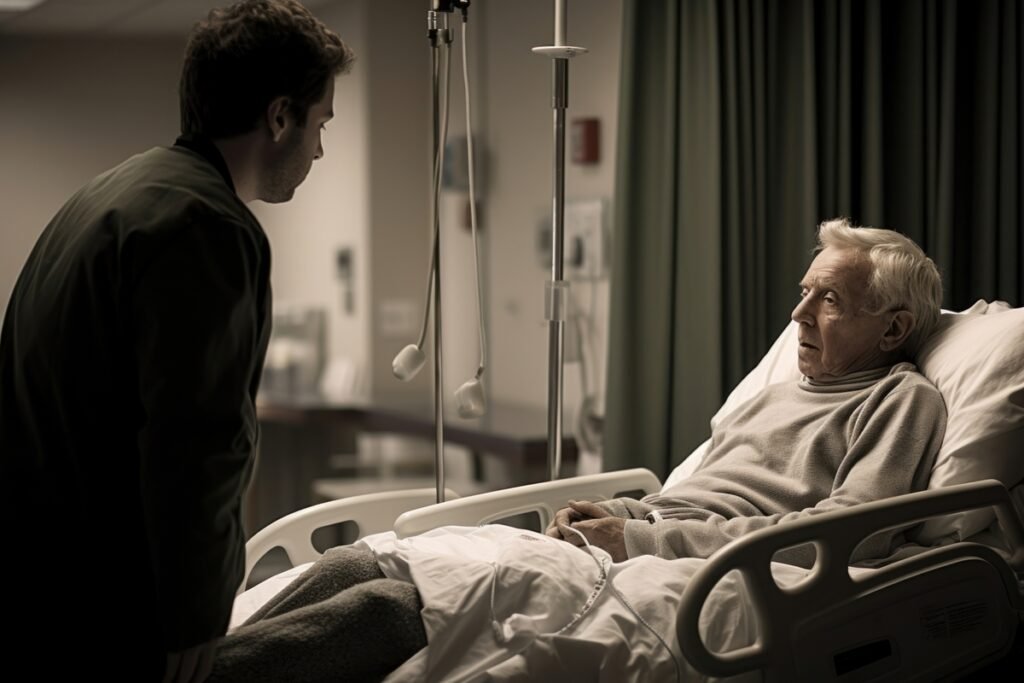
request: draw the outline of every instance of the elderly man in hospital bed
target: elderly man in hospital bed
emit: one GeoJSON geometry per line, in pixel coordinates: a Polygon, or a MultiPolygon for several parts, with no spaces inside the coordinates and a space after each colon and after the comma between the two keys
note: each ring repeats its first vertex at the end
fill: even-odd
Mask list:
{"type": "MultiPolygon", "coordinates": [[[[840,220],[823,223],[819,236],[821,248],[800,284],[801,299],[791,316],[799,325],[799,367],[803,380],[771,385],[720,423],[699,470],[675,486],[642,500],[620,499],[602,503],[575,502],[558,513],[548,533],[575,544],[588,543],[605,549],[617,561],[647,553],[663,557],[707,557],[732,540],[761,528],[827,511],[924,488],[944,433],[945,407],[939,391],[903,359],[931,332],[940,314],[941,284],[935,265],[909,239],[890,231],[852,227],[840,220]]],[[[895,531],[860,547],[858,557],[886,557],[901,537],[895,531]]],[[[804,545],[804,558],[789,554],[787,562],[811,565],[814,551],[804,545]]]]}
{"type": "MultiPolygon", "coordinates": [[[[799,325],[799,381],[770,385],[715,426],[710,449],[692,476],[642,500],[622,498],[596,503],[574,501],[556,514],[546,536],[507,528],[449,528],[398,541],[391,533],[368,537],[353,547],[333,550],[274,597],[223,642],[212,680],[276,679],[313,680],[339,675],[351,680],[409,680],[462,680],[486,673],[494,679],[579,673],[588,665],[613,676],[614,656],[590,647],[601,635],[571,636],[609,583],[626,611],[636,617],[634,652],[619,653],[637,680],[681,675],[677,655],[640,613],[670,611],[696,560],[671,561],[680,558],[705,558],[734,539],[758,529],[857,504],[924,488],[945,430],[946,410],[940,393],[905,359],[933,328],[940,314],[941,284],[936,267],[912,241],[892,231],[854,227],[842,219],[821,225],[818,252],[800,284],[801,298],[791,316],[799,325]],[[638,652],[644,629],[652,651],[664,647],[668,670],[638,652]],[[644,598],[630,586],[660,586],[663,595],[644,598]]],[[[854,561],[886,558],[904,541],[898,529],[874,536],[860,547],[854,561]]],[[[797,547],[775,557],[791,565],[811,566],[813,549],[797,547]]]]}

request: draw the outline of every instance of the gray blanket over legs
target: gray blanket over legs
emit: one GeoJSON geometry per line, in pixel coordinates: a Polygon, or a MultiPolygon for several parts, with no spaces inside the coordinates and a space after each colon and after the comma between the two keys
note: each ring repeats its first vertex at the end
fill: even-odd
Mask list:
{"type": "Polygon", "coordinates": [[[219,646],[210,683],[275,682],[379,681],[427,644],[425,629],[419,615],[422,605],[415,587],[410,583],[384,578],[371,551],[342,547],[329,550],[322,558],[259,610],[237,630],[224,638],[219,646]]]}

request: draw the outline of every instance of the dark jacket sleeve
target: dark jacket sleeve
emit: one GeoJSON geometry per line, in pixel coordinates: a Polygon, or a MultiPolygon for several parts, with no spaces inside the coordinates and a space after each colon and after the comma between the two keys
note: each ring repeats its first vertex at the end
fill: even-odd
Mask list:
{"type": "Polygon", "coordinates": [[[172,652],[226,633],[233,599],[244,569],[244,536],[241,521],[241,497],[251,469],[258,429],[251,389],[262,361],[260,293],[265,291],[265,239],[250,228],[225,218],[193,216],[173,229],[141,236],[135,246],[138,268],[132,283],[130,319],[137,357],[138,385],[145,417],[137,438],[141,460],[141,487],[151,554],[164,621],[165,646],[172,652]]]}

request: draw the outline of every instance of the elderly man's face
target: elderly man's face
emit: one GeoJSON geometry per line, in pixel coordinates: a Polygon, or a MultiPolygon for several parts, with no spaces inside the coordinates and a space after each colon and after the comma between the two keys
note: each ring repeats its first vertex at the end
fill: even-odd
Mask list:
{"type": "Polygon", "coordinates": [[[886,365],[886,355],[879,346],[892,317],[888,314],[871,315],[863,311],[865,305],[869,304],[867,290],[872,267],[866,255],[856,250],[827,247],[817,255],[801,282],[801,300],[792,313],[792,319],[799,323],[799,369],[806,377],[817,380],[831,380],[850,373],[886,365]]]}

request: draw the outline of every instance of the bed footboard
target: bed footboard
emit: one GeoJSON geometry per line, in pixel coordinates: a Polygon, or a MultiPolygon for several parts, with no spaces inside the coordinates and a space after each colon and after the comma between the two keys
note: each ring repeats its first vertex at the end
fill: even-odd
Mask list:
{"type": "Polygon", "coordinates": [[[1024,571],[1024,530],[1005,489],[998,481],[990,480],[937,490],[925,491],[861,505],[770,528],[736,540],[715,554],[692,578],[684,592],[677,622],[677,635],[685,656],[701,673],[726,677],[761,668],[767,680],[928,680],[965,672],[998,656],[1011,646],[1023,605],[1013,570],[1024,571]],[[994,505],[999,521],[1013,554],[1008,562],[992,549],[975,543],[961,543],[932,549],[853,578],[848,560],[860,542],[877,531],[910,525],[935,516],[994,505]],[[735,570],[743,575],[758,622],[758,638],[753,645],[728,652],[710,652],[699,632],[699,616],[705,599],[726,573],[735,570]],[[794,586],[780,587],[771,574],[771,562],[776,551],[807,543],[815,545],[818,560],[808,576],[794,586]]]}
{"type": "Polygon", "coordinates": [[[445,525],[477,526],[525,513],[537,513],[542,529],[547,526],[556,511],[564,507],[569,499],[586,500],[606,500],[621,494],[640,492],[644,494],[660,491],[660,481],[649,469],[637,468],[628,470],[589,475],[533,484],[461,498],[404,513],[397,518],[394,528],[399,538],[411,536],[445,525]]]}

